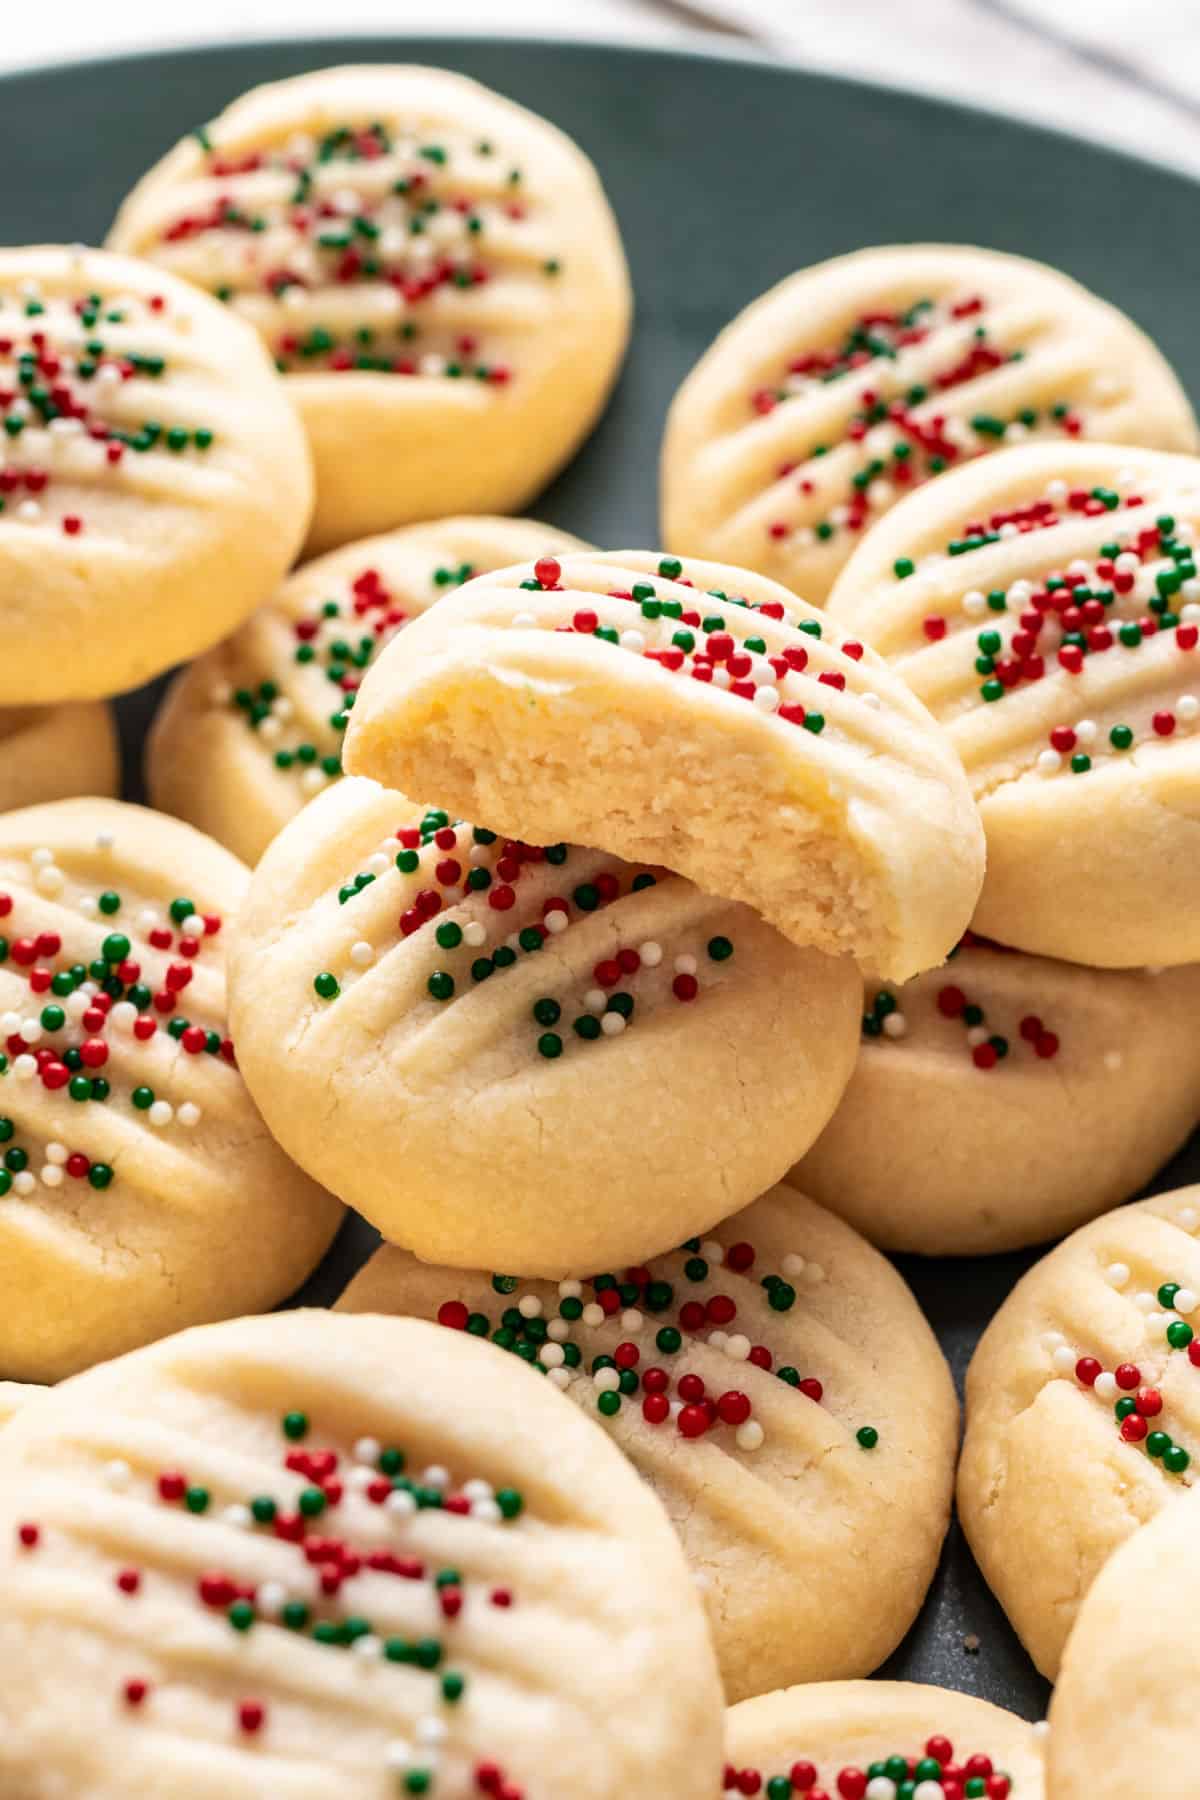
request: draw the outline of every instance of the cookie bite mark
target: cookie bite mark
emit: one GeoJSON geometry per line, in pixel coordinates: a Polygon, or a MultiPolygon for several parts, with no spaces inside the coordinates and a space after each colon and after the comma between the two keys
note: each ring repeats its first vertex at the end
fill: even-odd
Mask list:
{"type": "Polygon", "coordinates": [[[870,959],[887,974],[940,960],[948,948],[943,927],[978,881],[980,837],[959,773],[923,711],[853,634],[843,634],[783,589],[737,570],[629,551],[605,556],[554,557],[469,582],[391,645],[364,682],[347,737],[347,765],[422,792],[436,769],[446,802],[524,836],[550,835],[569,818],[575,835],[629,857],[676,868],[709,890],[751,903],[794,941],[870,959]],[[932,864],[938,861],[938,888],[915,901],[932,864]],[[899,827],[910,819],[929,856],[914,860],[914,837],[899,827]],[[646,768],[656,771],[653,806],[644,800],[646,768]],[[769,817],[769,835],[747,826],[769,817]]]}

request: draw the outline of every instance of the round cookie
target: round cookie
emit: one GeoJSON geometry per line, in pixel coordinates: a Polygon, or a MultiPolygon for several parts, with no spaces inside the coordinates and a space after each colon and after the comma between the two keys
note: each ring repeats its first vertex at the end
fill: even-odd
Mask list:
{"type": "Polygon", "coordinates": [[[884,1249],[935,1255],[973,1255],[1015,1249],[1063,1234],[1136,1193],[1187,1138],[1200,1113],[1200,971],[1193,966],[1170,970],[1094,970],[1011,951],[969,932],[948,966],[902,985],[867,981],[858,1062],[837,1113],[790,1177],[884,1249]]]}
{"type": "Polygon", "coordinates": [[[477,578],[389,644],[362,685],[346,739],[346,767],[412,793],[438,792],[444,803],[518,837],[570,836],[623,856],[662,862],[712,893],[747,902],[792,940],[835,954],[848,952],[898,980],[942,961],[967,924],[982,878],[983,835],[959,765],[925,710],[871,653],[784,589],[738,570],[640,552],[576,553],[477,578]]]}
{"type": "Polygon", "coordinates": [[[958,1482],[959,1513],[980,1567],[1040,1670],[1053,1680],[1082,1596],[1109,1556],[1134,1530],[1187,1491],[1194,1481],[1193,1459],[1200,1444],[1200,1341],[1193,1335],[1200,1284],[1200,1188],[1186,1188],[1111,1212],[1078,1231],[1026,1274],[984,1333],[967,1374],[967,1426],[958,1482]]]}
{"type": "Polygon", "coordinates": [[[899,1275],[850,1228],[792,1189],[780,1186],[702,1240],[640,1266],[555,1285],[433,1268],[390,1246],[376,1253],[338,1304],[344,1310],[416,1314],[494,1341],[548,1371],[547,1378],[606,1428],[657,1494],[674,1523],[707,1606],[727,1695],[737,1699],[785,1682],[867,1674],[890,1653],[913,1621],[932,1575],[947,1527],[959,1412],[946,1366],[927,1324],[899,1275]]]}
{"type": "Polygon", "coordinates": [[[860,984],[852,963],[793,947],[746,907],[706,896],[679,877],[572,846],[529,847],[470,826],[360,778],[321,794],[272,844],[255,873],[231,951],[231,1009],[241,1068],[269,1126],[292,1157],[394,1239],[429,1260],[555,1276],[653,1253],[715,1223],[782,1175],[828,1120],[849,1078],[856,1050],[860,984]]]}
{"type": "Polygon", "coordinates": [[[116,796],[120,783],[119,752],[115,718],[104,702],[88,701],[41,707],[0,708],[0,811],[86,794],[116,796]]]}
{"type": "Polygon", "coordinates": [[[600,1434],[545,1384],[480,1347],[421,1323],[300,1311],[192,1330],[80,1377],[0,1432],[0,1651],[5,1661],[0,1786],[29,1800],[55,1797],[262,1800],[392,1800],[396,1794],[610,1800],[640,1792],[674,1800],[716,1800],[720,1782],[722,1699],[701,1609],[660,1507],[600,1434]]]}
{"type": "Polygon", "coordinates": [[[683,383],[671,407],[662,453],[662,532],[665,545],[681,554],[712,557],[759,571],[822,603],[863,534],[897,501],[942,471],[1030,438],[1087,439],[1185,452],[1197,449],[1197,425],[1177,378],[1150,340],[1120,312],[1060,272],[1020,257],[966,246],[910,245],[866,249],[802,270],[757,299],[726,327],[683,383]]]}
{"type": "Polygon", "coordinates": [[[269,1135],[236,1068],[226,1028],[224,957],[228,916],[241,902],[249,875],[239,862],[188,826],[138,807],[89,798],[24,809],[0,819],[0,1372],[26,1381],[52,1381],[185,1325],[276,1304],[306,1277],[333,1236],[342,1211],[291,1164],[269,1135]]]}
{"type": "Polygon", "coordinates": [[[0,250],[0,670],[0,704],[12,706],[105,696],[146,681],[173,663],[200,652],[241,622],[280,580],[304,538],[311,509],[312,477],[303,431],[253,332],[187,283],[125,255],[51,246],[0,250]]]}
{"type": "Polygon", "coordinates": [[[153,803],[207,832],[253,867],[269,842],[312,796],[339,777],[341,766],[341,739],[363,671],[383,644],[434,601],[476,573],[523,560],[534,554],[582,547],[565,533],[532,521],[481,518],[439,520],[352,545],[301,566],[244,626],[177,676],[152,727],[147,749],[147,779],[153,803]]]}
{"type": "Polygon", "coordinates": [[[727,1717],[725,1794],[762,1794],[766,1800],[864,1800],[895,1800],[902,1794],[917,1800],[963,1800],[964,1795],[986,1796],[986,1800],[1042,1800],[1046,1791],[1042,1729],[974,1696],[915,1683],[849,1681],[797,1687],[752,1699],[730,1708],[727,1717]]]}
{"type": "Polygon", "coordinates": [[[424,67],[379,65],[328,69],[252,90],[178,145],[144,177],[122,207],[108,241],[212,292],[260,331],[308,430],[317,474],[317,504],[308,548],[318,550],[409,522],[457,512],[511,512],[524,507],[579,445],[604,404],[625,350],[633,302],[620,237],[594,168],[575,144],[547,121],[456,73],[424,67]]]}
{"type": "Polygon", "coordinates": [[[987,873],[974,922],[978,930],[1025,950],[1107,968],[1200,961],[1200,918],[1192,902],[1200,872],[1200,839],[1190,825],[1200,806],[1200,592],[1193,549],[1200,516],[1200,460],[1109,446],[1035,446],[1004,452],[940,480],[898,508],[871,533],[842,575],[828,609],[841,630],[854,630],[885,656],[945,728],[969,775],[987,834],[987,873]]]}
{"type": "Polygon", "coordinates": [[[1056,1800],[1121,1800],[1148,1784],[1160,1800],[1194,1800],[1198,1751],[1196,1693],[1200,1678],[1200,1585],[1196,1549],[1200,1520],[1200,1500],[1190,1497],[1143,1528],[1111,1558],[1089,1591],[1068,1644],[1052,1707],[1048,1771],[1056,1800]]]}

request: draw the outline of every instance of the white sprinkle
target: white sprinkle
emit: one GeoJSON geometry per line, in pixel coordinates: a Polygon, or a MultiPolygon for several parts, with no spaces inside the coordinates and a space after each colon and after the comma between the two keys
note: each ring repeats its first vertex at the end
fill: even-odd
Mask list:
{"type": "Polygon", "coordinates": [[[1097,1376],[1093,1385],[1095,1393],[1102,1399],[1110,1400],[1114,1398],[1118,1390],[1114,1375],[1109,1371],[1103,1371],[1097,1376]]]}
{"type": "Polygon", "coordinates": [[[560,1344],[564,1342],[569,1338],[570,1328],[568,1322],[560,1317],[548,1321],[547,1328],[548,1337],[554,1342],[560,1344]]]}
{"type": "Polygon", "coordinates": [[[1180,719],[1186,723],[1193,723],[1200,715],[1200,699],[1191,694],[1186,694],[1179,697],[1176,706],[1176,711],[1180,719]]]}
{"type": "Polygon", "coordinates": [[[1055,1371],[1063,1376],[1073,1373],[1077,1360],[1070,1346],[1062,1345],[1054,1352],[1052,1360],[1055,1371]]]}
{"type": "Polygon", "coordinates": [[[46,1158],[49,1163],[58,1166],[65,1165],[68,1159],[68,1151],[66,1146],[56,1140],[47,1144],[45,1151],[46,1158]]]}
{"type": "MultiPolygon", "coordinates": [[[[886,1776],[876,1776],[869,1781],[865,1791],[865,1800],[894,1800],[897,1792],[896,1784],[886,1776]]],[[[937,1783],[937,1793],[940,1798],[943,1791],[940,1783],[937,1783]]],[[[933,1786],[932,1783],[922,1782],[921,1787],[933,1786]]],[[[931,1800],[931,1796],[922,1796],[922,1800],[931,1800]]]]}
{"type": "Polygon", "coordinates": [[[301,787],[305,793],[314,794],[320,791],[326,784],[327,778],[321,769],[315,766],[306,768],[301,777],[301,787]]]}
{"type": "Polygon", "coordinates": [[[987,1027],[982,1025],[969,1028],[966,1034],[966,1042],[973,1048],[987,1042],[989,1038],[989,1033],[987,1027]]]}
{"type": "Polygon", "coordinates": [[[753,704],[760,711],[768,714],[776,712],[780,704],[780,696],[776,687],[765,683],[755,688],[753,704]]]}
{"type": "Polygon", "coordinates": [[[588,1011],[596,1015],[603,1014],[607,1005],[607,997],[601,989],[591,989],[586,993],[584,1004],[588,1011]]]}
{"type": "Polygon", "coordinates": [[[355,1656],[365,1661],[379,1657],[382,1652],[382,1641],[372,1633],[366,1633],[354,1640],[352,1644],[352,1650],[355,1656]]]}
{"type": "Polygon", "coordinates": [[[1067,497],[1068,490],[1067,483],[1061,479],[1056,478],[1048,483],[1047,490],[1047,497],[1056,505],[1067,497]]]}
{"type": "MultiPolygon", "coordinates": [[[[118,1031],[131,1031],[138,1016],[136,1007],[130,1001],[119,1001],[112,1007],[108,1016],[111,1023],[118,1031]]],[[[68,1000],[68,1009],[71,1001],[79,997],[73,993],[68,1000]]]]}
{"type": "Polygon", "coordinates": [[[421,1478],[422,1485],[442,1491],[450,1486],[450,1475],[448,1469],[441,1465],[431,1465],[423,1471],[421,1478]]]}
{"type": "Polygon", "coordinates": [[[477,948],[486,941],[486,929],[480,922],[474,921],[467,924],[463,929],[463,940],[469,947],[477,948]]]}
{"type": "Polygon", "coordinates": [[[32,851],[30,861],[34,868],[40,868],[52,865],[55,860],[53,851],[45,847],[38,847],[32,851]]]}
{"type": "Polygon", "coordinates": [[[728,1341],[728,1334],[722,1330],[717,1329],[710,1333],[706,1341],[710,1347],[723,1351],[728,1341]]]}
{"type": "Polygon", "coordinates": [[[660,944],[652,940],[642,944],[639,948],[638,953],[643,965],[649,968],[654,968],[661,964],[663,957],[663,951],[660,944]]]}
{"type": "Polygon", "coordinates": [[[592,1302],[585,1305],[581,1316],[584,1326],[595,1327],[603,1323],[605,1316],[603,1309],[599,1304],[592,1302]]]}
{"type": "Polygon", "coordinates": [[[543,1312],[543,1302],[537,1295],[530,1293],[521,1296],[518,1302],[518,1309],[522,1316],[528,1319],[540,1317],[543,1312]]]}
{"type": "Polygon", "coordinates": [[[511,622],[512,628],[527,628],[536,626],[537,622],[535,615],[527,610],[514,615],[511,622]]]}
{"type": "Polygon", "coordinates": [[[697,961],[695,957],[690,955],[679,955],[674,960],[674,971],[680,974],[695,975],[697,968],[697,961]]]}
{"type": "Polygon", "coordinates": [[[739,1449],[746,1451],[754,1451],[761,1447],[764,1440],[764,1434],[762,1426],[756,1420],[748,1420],[736,1432],[736,1443],[739,1449]]]}
{"type": "Polygon", "coordinates": [[[38,501],[31,499],[27,499],[20,502],[16,509],[17,517],[24,522],[34,523],[40,520],[42,516],[42,507],[38,501]]]}
{"type": "Polygon", "coordinates": [[[223,1509],[222,1516],[223,1522],[236,1529],[243,1530],[250,1530],[254,1523],[253,1516],[249,1507],[242,1503],[233,1503],[223,1509]]]}
{"type": "Polygon", "coordinates": [[[413,1495],[402,1489],[394,1489],[384,1502],[385,1509],[394,1515],[407,1517],[413,1515],[417,1510],[416,1502],[413,1495]]]}
{"type": "Polygon", "coordinates": [[[109,1461],[104,1465],[103,1478],[108,1486],[115,1489],[124,1489],[132,1478],[132,1470],[129,1464],[125,1460],[117,1458],[109,1461]]]}
{"type": "Polygon", "coordinates": [[[1176,1223],[1185,1231],[1194,1232],[1200,1217],[1196,1210],[1189,1206],[1180,1210],[1176,1215],[1176,1223]]]}
{"type": "Polygon", "coordinates": [[[1050,746],[1040,752],[1037,759],[1037,767],[1039,772],[1046,776],[1053,775],[1061,769],[1063,760],[1061,754],[1050,746]]]}
{"type": "Polygon", "coordinates": [[[566,1357],[560,1343],[549,1341],[542,1344],[539,1349],[539,1359],[546,1368],[561,1367],[566,1357]]]}
{"type": "Polygon", "coordinates": [[[18,1195],[24,1196],[34,1191],[37,1184],[36,1177],[27,1169],[17,1173],[13,1178],[13,1188],[18,1195]]]}
{"type": "Polygon", "coordinates": [[[278,1617],[288,1601],[288,1590],[281,1582],[269,1580],[259,1584],[256,1593],[256,1605],[261,1612],[270,1617],[278,1617]]]}
{"type": "Polygon", "coordinates": [[[6,1036],[11,1036],[18,1031],[22,1023],[22,1018],[20,1014],[11,1010],[4,1013],[0,1020],[0,1028],[6,1036]]]}
{"type": "Polygon", "coordinates": [[[544,915],[543,923],[548,932],[553,935],[560,934],[569,928],[569,918],[565,909],[560,907],[554,907],[544,915]]]}
{"type": "Polygon", "coordinates": [[[807,1262],[804,1272],[804,1281],[811,1285],[816,1285],[826,1280],[826,1272],[823,1266],[815,1262],[807,1262]]]}
{"type": "Polygon", "coordinates": [[[876,693],[869,691],[865,691],[859,696],[861,703],[872,710],[880,710],[882,703],[880,698],[876,693]]]}
{"type": "Polygon", "coordinates": [[[887,1015],[883,1022],[883,1032],[888,1038],[895,1039],[903,1038],[908,1033],[908,1023],[904,1015],[897,1010],[887,1015]]]}
{"type": "Polygon", "coordinates": [[[1058,1348],[1066,1342],[1064,1334],[1057,1330],[1051,1330],[1042,1334],[1041,1341],[1042,1347],[1052,1352],[1058,1348]]]}
{"type": "Polygon", "coordinates": [[[1098,728],[1095,722],[1089,719],[1085,719],[1078,722],[1075,727],[1075,734],[1079,743],[1086,746],[1091,746],[1095,741],[1098,734],[1098,728]]]}
{"type": "MultiPolygon", "coordinates": [[[[492,1523],[499,1522],[501,1515],[500,1508],[493,1499],[481,1498],[472,1502],[471,1516],[482,1521],[492,1523]]],[[[571,1372],[565,1369],[550,1371],[548,1378],[559,1386],[562,1377],[569,1377],[571,1372]]]]}
{"type": "Polygon", "coordinates": [[[1105,1280],[1115,1289],[1120,1290],[1126,1286],[1130,1278],[1130,1268],[1122,1262],[1116,1262],[1109,1265],[1105,1272],[1105,1280]]]}
{"type": "Polygon", "coordinates": [[[1133,1302],[1138,1310],[1146,1314],[1157,1311],[1158,1303],[1155,1295],[1147,1291],[1142,1291],[1133,1296],[1133,1302]]]}
{"type": "Polygon", "coordinates": [[[582,1285],[578,1280],[568,1279],[558,1282],[557,1292],[561,1298],[580,1298],[583,1292],[582,1285]]]}
{"type": "Polygon", "coordinates": [[[975,617],[981,616],[988,610],[986,596],[982,591],[972,590],[963,596],[962,609],[968,616],[975,617]]]}
{"type": "Polygon", "coordinates": [[[89,918],[95,917],[98,912],[98,903],[95,897],[90,895],[84,895],[79,897],[77,904],[82,915],[89,918]]]}
{"type": "Polygon", "coordinates": [[[619,1387],[619,1373],[617,1369],[605,1366],[595,1371],[593,1378],[594,1385],[601,1391],[616,1391],[619,1387]]]}
{"type": "Polygon", "coordinates": [[[626,1028],[626,1020],[623,1015],[617,1012],[605,1012],[601,1018],[601,1028],[603,1034],[612,1037],[622,1034],[626,1028]]]}
{"type": "Polygon", "coordinates": [[[26,1042],[30,1044],[36,1044],[42,1036],[42,1029],[39,1021],[35,1019],[28,1019],[23,1021],[17,1034],[26,1042]]]}
{"type": "Polygon", "coordinates": [[[174,1116],[174,1109],[170,1103],[163,1100],[156,1100],[148,1110],[148,1118],[150,1123],[157,1128],[162,1128],[171,1123],[174,1116]]]}
{"type": "Polygon", "coordinates": [[[797,1253],[787,1253],[782,1260],[781,1266],[783,1274],[791,1276],[798,1276],[803,1272],[806,1260],[803,1256],[797,1253]]]}
{"type": "Polygon", "coordinates": [[[46,867],[39,871],[35,878],[35,885],[40,893],[49,897],[55,897],[61,893],[65,885],[65,878],[58,867],[46,867]]]}
{"type": "Polygon", "coordinates": [[[750,1339],[743,1334],[738,1333],[729,1335],[725,1344],[725,1354],[733,1360],[744,1361],[748,1359],[751,1347],[750,1339]]]}
{"type": "Polygon", "coordinates": [[[448,1730],[446,1722],[436,1716],[428,1715],[419,1720],[416,1729],[416,1734],[420,1742],[427,1744],[439,1744],[445,1740],[448,1730]]]}
{"type": "Polygon", "coordinates": [[[372,1437],[363,1437],[356,1441],[353,1448],[353,1454],[356,1462],[367,1465],[374,1469],[378,1464],[382,1449],[380,1441],[372,1437]]]}
{"type": "Polygon", "coordinates": [[[1181,1287],[1176,1294],[1173,1305],[1175,1312],[1181,1315],[1189,1314],[1194,1311],[1198,1303],[1197,1294],[1189,1288],[1181,1287]]]}
{"type": "Polygon", "coordinates": [[[17,1056],[13,1064],[13,1074],[19,1080],[23,1081],[31,1079],[37,1071],[37,1061],[32,1055],[22,1054],[17,1056]]]}
{"type": "Polygon", "coordinates": [[[186,1128],[190,1129],[195,1127],[200,1121],[203,1115],[201,1110],[194,1102],[186,1101],[179,1105],[176,1115],[179,1123],[186,1128]]]}
{"type": "Polygon", "coordinates": [[[639,1310],[630,1308],[624,1311],[621,1316],[621,1325],[623,1329],[631,1333],[638,1331],[644,1323],[643,1315],[639,1310]]]}
{"type": "Polygon", "coordinates": [[[389,1773],[402,1773],[408,1769],[410,1757],[410,1747],[402,1740],[394,1740],[386,1746],[384,1753],[384,1764],[389,1773]]]}
{"type": "Polygon", "coordinates": [[[61,1167],[50,1164],[43,1167],[40,1172],[40,1179],[43,1185],[49,1188],[58,1188],[63,1184],[64,1174],[61,1167]]]}
{"type": "Polygon", "coordinates": [[[723,1265],[725,1258],[724,1248],[714,1240],[706,1240],[701,1243],[701,1254],[704,1260],[716,1267],[723,1265]]]}
{"type": "Polygon", "coordinates": [[[363,968],[368,966],[374,961],[375,953],[374,945],[365,940],[358,940],[352,945],[350,953],[350,960],[356,967],[363,968]]]}
{"type": "Polygon", "coordinates": [[[619,640],[619,646],[635,653],[640,653],[644,650],[646,640],[644,635],[641,631],[634,629],[628,629],[620,633],[619,640]]]}

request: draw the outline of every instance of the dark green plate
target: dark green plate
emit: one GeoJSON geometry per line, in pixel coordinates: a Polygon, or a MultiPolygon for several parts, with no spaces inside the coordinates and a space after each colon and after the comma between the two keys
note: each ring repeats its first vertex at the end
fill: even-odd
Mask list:
{"type": "MultiPolygon", "coordinates": [[[[913,96],[744,59],[514,40],[399,38],[253,44],[76,64],[0,80],[0,234],[5,242],[100,241],[125,190],[184,130],[209,118],[246,87],[344,60],[417,60],[454,67],[545,114],[577,139],[598,165],[619,217],[633,272],[639,312],[632,351],[610,411],[587,447],[535,509],[551,521],[612,548],[655,544],[657,452],[665,409],[680,379],[723,324],[756,294],[797,267],[864,245],[923,239],[975,242],[1030,255],[1060,266],[1126,310],[1157,340],[1196,397],[1200,392],[1200,343],[1195,322],[1200,280],[1200,236],[1191,232],[1200,190],[1184,176],[1018,122],[913,96]]],[[[966,1689],[1037,1718],[1048,1696],[954,1532],[923,1615],[885,1673],[966,1689]]],[[[960,1378],[977,1334],[1031,1257],[904,1265],[960,1378]]],[[[372,1239],[354,1219],[305,1293],[312,1300],[334,1298],[372,1239]]],[[[152,688],[121,702],[130,797],[140,797],[140,743],[157,694],[152,688]]],[[[1200,1172],[1195,1147],[1154,1185],[1167,1188],[1200,1172]]]]}

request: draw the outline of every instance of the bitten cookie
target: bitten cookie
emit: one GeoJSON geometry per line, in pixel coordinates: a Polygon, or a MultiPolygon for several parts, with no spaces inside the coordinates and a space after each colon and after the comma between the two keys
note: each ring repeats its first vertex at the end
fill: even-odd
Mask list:
{"type": "Polygon", "coordinates": [[[138,807],[89,798],[16,811],[0,818],[0,1361],[5,1375],[50,1382],[185,1325],[274,1304],[287,1296],[319,1260],[341,1217],[339,1206],[290,1163],[267,1132],[235,1067],[226,1025],[224,954],[228,915],[241,903],[248,873],[233,857],[186,825],[138,807]]]}
{"type": "Polygon", "coordinates": [[[983,835],[960,766],[926,711],[874,655],[784,589],[742,571],[642,552],[573,554],[476,579],[389,644],[363,683],[346,738],[346,767],[412,793],[439,792],[442,802],[514,835],[544,839],[568,835],[630,858],[662,862],[712,893],[747,902],[792,940],[835,954],[847,952],[900,980],[942,960],[967,924],[982,875],[983,835]]]}
{"type": "Polygon", "coordinates": [[[1137,1528],[1185,1492],[1195,1479],[1192,1462],[1200,1437],[1200,1340],[1195,1339],[1200,1275],[1200,1188],[1187,1188],[1109,1213],[1076,1233],[1026,1274],[981,1339],[967,1377],[967,1427],[957,1489],[960,1515],[981,1569],[1040,1670],[1053,1680],[1081,1599],[1108,1557],[1137,1528]]]}
{"type": "Polygon", "coordinates": [[[822,602],[863,534],[900,498],[942,471],[1028,438],[1088,439],[1188,452],[1197,449],[1197,423],[1175,375],[1149,339],[1125,316],[1062,273],[1024,258],[966,246],[911,245],[867,249],[802,270],[762,295],[727,326],[686,379],[671,407],[662,454],[662,531],[665,544],[677,553],[720,558],[770,575],[816,603],[822,602]]]}
{"type": "Polygon", "coordinates": [[[1067,1647],[1053,1703],[1048,1770],[1056,1800],[1121,1800],[1149,1783],[1160,1800],[1194,1800],[1197,1783],[1197,1692],[1200,1685],[1200,1580],[1195,1553],[1200,1529],[1200,1501],[1192,1496],[1142,1529],[1112,1557],[1087,1594],[1067,1647]]]}
{"type": "Polygon", "coordinates": [[[746,907],[708,897],[677,876],[572,845],[525,846],[356,778],[317,798],[272,844],[255,873],[231,951],[231,1007],[240,1065],[268,1124],[291,1156],[394,1239],[428,1260],[554,1276],[653,1253],[715,1223],[780,1176],[828,1120],[849,1078],[856,1048],[860,985],[852,963],[793,947],[746,907]]]}
{"type": "Polygon", "coordinates": [[[30,1800],[70,1795],[109,1800],[135,1792],[165,1799],[390,1800],[396,1795],[604,1799],[647,1793],[673,1800],[717,1800],[720,1778],[722,1699],[701,1608],[661,1508],[601,1434],[530,1372],[424,1323],[312,1312],[247,1319],[184,1333],[72,1381],[0,1433],[0,1649],[7,1674],[0,1700],[0,1782],[30,1800]]]}
{"type": "Polygon", "coordinates": [[[43,707],[14,707],[0,710],[0,811],[86,794],[115,796],[120,782],[119,755],[115,719],[108,705],[94,700],[43,707]]]}
{"type": "Polygon", "coordinates": [[[486,1339],[537,1365],[590,1416],[606,1428],[666,1505],[708,1609],[727,1694],[737,1699],[780,1683],[869,1673],[896,1646],[920,1607],[945,1534],[958,1429],[957,1406],[944,1360],[908,1289],[890,1265],[844,1224],[790,1188],[779,1187],[721,1226],[714,1235],[644,1265],[553,1285],[428,1267],[396,1248],[380,1250],[338,1303],[343,1310],[415,1314],[486,1339]]]}
{"type": "Polygon", "coordinates": [[[112,246],[152,261],[214,294],[257,328],[281,371],[310,436],[317,476],[317,504],[309,548],[317,550],[412,521],[457,512],[516,512],[532,499],[587,434],[608,395],[628,339],[632,300],[620,237],[594,168],[575,144],[547,121],[456,73],[424,67],[379,65],[328,69],[252,90],[178,145],[146,175],[123,205],[109,237],[112,246]]]}
{"type": "Polygon", "coordinates": [[[191,286],[132,258],[71,247],[0,250],[0,704],[11,706],[104,696],[139,683],[214,643],[271,593],[303,541],[311,510],[312,477],[302,429],[253,332],[191,286]]]}
{"type": "Polygon", "coordinates": [[[1200,805],[1200,588],[1194,542],[1200,518],[1200,460],[1105,446],[1036,446],[1003,453],[942,480],[904,503],[869,536],[843,573],[829,606],[838,630],[854,630],[884,655],[941,722],[967,770],[987,832],[987,872],[974,923],[985,934],[1026,950],[1106,968],[1200,961],[1200,916],[1193,902],[1200,875],[1200,836],[1192,826],[1200,805]]]}
{"type": "Polygon", "coordinates": [[[147,751],[147,780],[154,804],[197,825],[253,867],[271,840],[309,799],[341,775],[341,738],[364,670],[386,642],[429,605],[473,576],[540,553],[580,548],[577,540],[537,522],[496,518],[440,520],[362,542],[303,565],[239,631],[177,676],[151,730],[147,751]]]}
{"type": "Polygon", "coordinates": [[[885,1249],[936,1255],[971,1255],[1019,1248],[1069,1231],[1134,1194],[1186,1139],[1200,1114],[1200,971],[1193,967],[1159,971],[1097,970],[1010,951],[970,933],[947,966],[901,986],[868,980],[864,995],[863,1038],[854,1074],[832,1121],[793,1172],[795,1181],[885,1249]]]}
{"type": "Polygon", "coordinates": [[[748,1700],[730,1709],[727,1716],[725,1795],[762,1794],[766,1800],[831,1800],[960,1800],[969,1795],[994,1800],[1042,1800],[1046,1790],[1042,1731],[1010,1713],[970,1695],[915,1683],[849,1681],[797,1687],[748,1700]]]}

